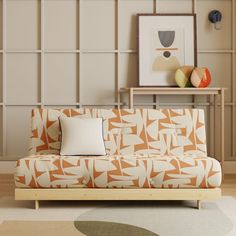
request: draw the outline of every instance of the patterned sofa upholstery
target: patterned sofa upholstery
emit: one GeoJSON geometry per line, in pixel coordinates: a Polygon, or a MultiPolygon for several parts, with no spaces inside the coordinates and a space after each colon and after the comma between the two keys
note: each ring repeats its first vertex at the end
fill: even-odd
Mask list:
{"type": "Polygon", "coordinates": [[[204,111],[200,109],[111,109],[87,109],[33,109],[32,114],[32,131],[30,151],[30,155],[17,161],[15,180],[16,187],[21,188],[212,188],[219,187],[221,183],[221,167],[219,162],[213,158],[207,157],[204,111]],[[90,118],[103,117],[104,138],[107,156],[59,156],[61,133],[58,118],[61,116],[90,118]]]}

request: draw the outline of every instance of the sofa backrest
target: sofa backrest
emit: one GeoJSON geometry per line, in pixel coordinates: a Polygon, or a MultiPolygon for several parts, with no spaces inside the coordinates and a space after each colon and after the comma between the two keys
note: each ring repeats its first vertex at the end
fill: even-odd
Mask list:
{"type": "Polygon", "coordinates": [[[60,147],[61,133],[58,118],[61,116],[87,118],[103,117],[103,128],[106,151],[108,155],[142,154],[147,155],[155,154],[166,155],[178,155],[193,154],[206,156],[206,140],[204,116],[204,111],[200,109],[111,109],[93,109],[84,108],[80,109],[32,109],[32,130],[30,154],[59,154],[60,147]]]}

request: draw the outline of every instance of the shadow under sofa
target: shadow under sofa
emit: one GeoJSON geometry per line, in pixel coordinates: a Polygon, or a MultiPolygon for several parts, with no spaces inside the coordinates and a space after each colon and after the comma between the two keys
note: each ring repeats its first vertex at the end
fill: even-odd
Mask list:
{"type": "Polygon", "coordinates": [[[80,109],[32,109],[32,129],[30,155],[17,161],[15,175],[15,200],[35,200],[35,209],[39,209],[39,201],[44,200],[196,200],[198,209],[202,200],[209,200],[221,198],[221,192],[220,188],[222,176],[221,165],[216,159],[207,156],[204,110],[198,109],[91,109],[84,108],[80,109]],[[84,118],[103,118],[103,135],[106,152],[106,156],[60,156],[61,133],[59,121],[60,116],[84,118]]]}

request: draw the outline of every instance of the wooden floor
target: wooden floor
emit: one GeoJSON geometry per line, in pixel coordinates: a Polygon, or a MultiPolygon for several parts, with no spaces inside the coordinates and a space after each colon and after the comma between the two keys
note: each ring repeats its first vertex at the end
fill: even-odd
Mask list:
{"type": "MultiPolygon", "coordinates": [[[[14,196],[14,182],[13,175],[7,174],[0,174],[0,197],[7,196],[14,196]]],[[[226,196],[231,196],[235,198],[236,200],[236,174],[227,174],[225,176],[221,187],[223,195],[226,196]]]]}
{"type": "Polygon", "coordinates": [[[15,188],[14,184],[14,180],[13,175],[7,174],[0,174],[0,197],[7,196],[14,196],[14,188],[15,188]]]}
{"type": "Polygon", "coordinates": [[[236,174],[229,174],[225,175],[221,188],[222,190],[222,194],[225,196],[231,196],[235,198],[236,200],[236,174]]]}

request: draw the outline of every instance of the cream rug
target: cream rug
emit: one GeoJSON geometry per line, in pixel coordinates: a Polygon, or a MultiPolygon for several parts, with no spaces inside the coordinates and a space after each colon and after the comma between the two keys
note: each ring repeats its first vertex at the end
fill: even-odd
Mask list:
{"type": "Polygon", "coordinates": [[[147,202],[143,201],[113,202],[76,202],[62,201],[54,202],[48,201],[40,203],[40,209],[37,211],[33,209],[33,202],[27,201],[15,201],[10,197],[0,198],[0,236],[43,236],[68,236],[80,235],[97,236],[116,236],[120,235],[125,236],[187,236],[224,236],[222,235],[232,236],[236,236],[236,200],[230,197],[225,197],[215,202],[203,202],[203,209],[199,210],[195,209],[196,202],[187,201],[185,202],[166,202],[156,201],[147,202]]]}

